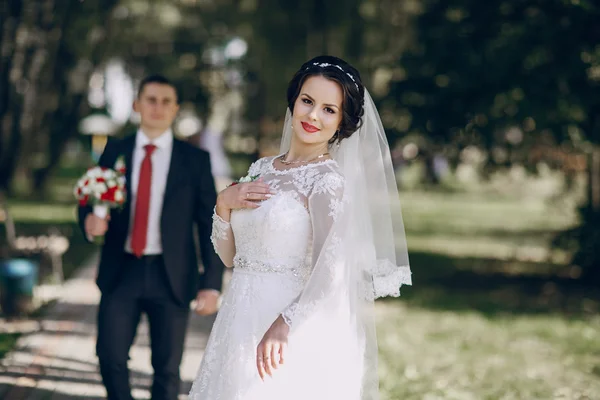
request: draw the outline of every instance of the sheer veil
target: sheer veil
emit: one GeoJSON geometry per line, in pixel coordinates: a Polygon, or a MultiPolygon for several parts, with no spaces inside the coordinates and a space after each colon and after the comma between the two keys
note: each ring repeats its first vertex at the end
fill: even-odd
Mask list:
{"type": "MultiPolygon", "coordinates": [[[[313,324],[323,324],[330,338],[327,357],[342,358],[351,365],[360,367],[339,371],[349,383],[351,379],[360,384],[361,400],[378,400],[377,355],[377,346],[373,303],[376,298],[386,296],[400,296],[400,286],[412,284],[406,240],[396,182],[389,147],[377,109],[369,93],[365,89],[364,110],[361,127],[349,138],[342,140],[340,145],[332,145],[330,152],[338,164],[344,183],[343,200],[339,206],[344,208],[331,225],[312,228],[328,230],[325,241],[317,247],[318,255],[313,254],[314,266],[311,276],[301,294],[290,308],[292,312],[288,314],[293,334],[298,335],[311,331],[303,328],[313,324]]],[[[291,114],[288,108],[281,143],[281,154],[289,150],[292,135],[291,114]]]]}

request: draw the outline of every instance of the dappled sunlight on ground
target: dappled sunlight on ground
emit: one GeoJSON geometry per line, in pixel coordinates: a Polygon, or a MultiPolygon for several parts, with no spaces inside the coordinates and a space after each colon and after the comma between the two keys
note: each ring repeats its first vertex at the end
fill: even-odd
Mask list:
{"type": "Polygon", "coordinates": [[[509,261],[514,260],[519,261],[544,262],[548,260],[559,261],[565,261],[568,257],[565,251],[552,250],[543,245],[528,245],[524,244],[518,245],[500,241],[491,241],[489,237],[482,236],[458,235],[452,237],[445,235],[434,235],[420,236],[412,234],[408,240],[410,249],[416,251],[429,251],[450,256],[459,257],[488,257],[500,260],[505,260],[509,261]]]}
{"type": "Polygon", "coordinates": [[[381,302],[377,308],[380,348],[380,369],[383,391],[389,400],[432,399],[540,399],[561,398],[565,399],[600,398],[600,380],[598,374],[600,363],[600,321],[597,317],[587,321],[569,321],[557,316],[508,316],[492,319],[471,310],[460,314],[450,311],[436,311],[402,304],[402,300],[394,302],[381,302]]]}
{"type": "MultiPolygon", "coordinates": [[[[461,400],[500,399],[600,399],[600,295],[595,288],[578,279],[581,270],[564,262],[569,256],[549,247],[550,240],[557,232],[576,223],[574,210],[561,207],[534,196],[523,198],[475,193],[401,192],[414,287],[402,287],[402,298],[379,300],[376,306],[380,352],[382,400],[461,400]]],[[[33,400],[50,397],[54,400],[99,399],[104,395],[94,353],[95,309],[99,294],[93,282],[94,268],[88,264],[65,287],[65,292],[50,313],[22,336],[17,349],[2,362],[0,369],[0,397],[9,400],[33,400]]],[[[182,367],[182,400],[194,379],[213,319],[193,317],[182,367]]],[[[142,325],[131,355],[132,384],[136,398],[148,399],[151,380],[150,353],[146,326],[142,325]]],[[[35,203],[23,203],[15,207],[21,219],[38,209],[35,203]]],[[[57,205],[55,216],[65,218],[74,209],[71,205],[57,205]]],[[[93,247],[74,240],[73,249],[89,255],[93,247]]],[[[34,226],[23,225],[21,229],[34,230],[34,226]]],[[[69,228],[78,235],[71,219],[69,228]]]]}
{"type": "MultiPolygon", "coordinates": [[[[53,400],[102,399],[105,395],[98,370],[97,359],[95,354],[96,312],[99,293],[94,283],[96,258],[94,258],[79,270],[73,280],[65,285],[59,299],[37,321],[37,328],[24,333],[19,339],[15,350],[7,355],[0,363],[0,398],[7,400],[35,400],[43,398],[52,398],[53,400]]],[[[185,399],[197,372],[207,339],[214,317],[191,316],[188,336],[186,342],[186,349],[181,367],[182,382],[181,391],[181,399],[185,399]]],[[[134,397],[138,399],[149,399],[152,374],[147,323],[143,317],[135,343],[130,352],[131,383],[134,397]]]]}

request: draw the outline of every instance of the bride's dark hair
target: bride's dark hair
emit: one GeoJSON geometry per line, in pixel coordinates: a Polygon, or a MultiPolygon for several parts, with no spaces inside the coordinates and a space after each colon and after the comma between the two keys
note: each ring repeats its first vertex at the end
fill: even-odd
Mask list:
{"type": "Polygon", "coordinates": [[[324,55],[316,57],[304,63],[296,73],[288,85],[287,94],[288,107],[292,113],[294,106],[304,82],[311,76],[322,76],[339,84],[343,90],[342,119],[339,129],[330,141],[330,143],[338,142],[351,136],[361,126],[361,119],[364,113],[364,87],[361,80],[359,72],[347,62],[337,57],[324,55]]]}

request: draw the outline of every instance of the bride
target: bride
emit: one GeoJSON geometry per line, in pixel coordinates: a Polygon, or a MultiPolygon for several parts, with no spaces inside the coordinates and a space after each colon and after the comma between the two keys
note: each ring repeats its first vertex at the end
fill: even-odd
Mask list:
{"type": "Polygon", "coordinates": [[[319,56],[305,63],[290,82],[287,93],[288,105],[280,156],[262,158],[253,164],[243,182],[229,187],[219,194],[213,218],[213,244],[222,261],[234,271],[209,339],[199,372],[189,395],[190,400],[378,400],[377,353],[373,307],[374,298],[385,296],[398,296],[401,284],[412,284],[396,183],[387,140],[374,103],[362,83],[358,71],[343,60],[330,56],[319,56]]]}

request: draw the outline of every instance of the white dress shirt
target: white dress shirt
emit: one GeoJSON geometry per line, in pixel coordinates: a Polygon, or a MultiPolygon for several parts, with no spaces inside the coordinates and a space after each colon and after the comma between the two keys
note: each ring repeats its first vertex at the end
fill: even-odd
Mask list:
{"type": "Polygon", "coordinates": [[[136,135],[135,146],[132,159],[130,205],[131,203],[129,231],[125,246],[125,251],[132,254],[131,241],[131,236],[134,224],[136,198],[142,161],[146,155],[146,151],[143,147],[149,144],[157,146],[151,156],[152,166],[151,189],[148,222],[147,241],[143,255],[153,255],[162,254],[162,248],[160,224],[163,203],[169,169],[172,155],[173,143],[173,134],[171,129],[167,130],[156,139],[150,140],[140,128],[136,135]]]}

